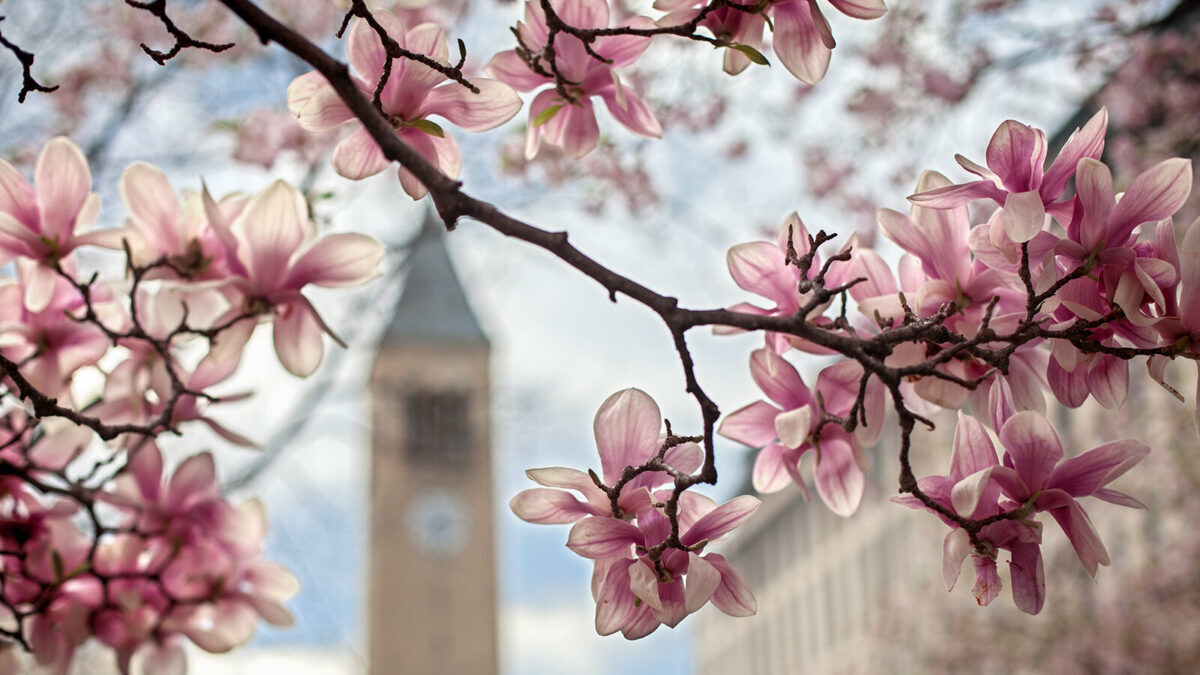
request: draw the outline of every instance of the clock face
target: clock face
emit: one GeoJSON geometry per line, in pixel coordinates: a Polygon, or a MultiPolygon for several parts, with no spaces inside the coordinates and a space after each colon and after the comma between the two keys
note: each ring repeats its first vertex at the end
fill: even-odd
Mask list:
{"type": "Polygon", "coordinates": [[[468,510],[463,500],[452,492],[447,490],[438,490],[420,495],[412,502],[408,515],[408,525],[409,535],[420,552],[431,557],[448,558],[459,554],[466,546],[469,536],[469,519],[468,510]]]}

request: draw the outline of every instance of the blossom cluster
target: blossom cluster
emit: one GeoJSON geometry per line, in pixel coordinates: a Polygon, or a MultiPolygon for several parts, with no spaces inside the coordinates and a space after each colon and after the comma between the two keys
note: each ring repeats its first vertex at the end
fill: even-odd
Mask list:
{"type": "Polygon", "coordinates": [[[711,500],[691,492],[680,492],[671,484],[701,467],[704,451],[693,441],[661,434],[662,418],[657,404],[641,390],[627,389],[609,396],[596,414],[594,429],[603,475],[558,466],[528,470],[528,477],[544,487],[522,491],[509,504],[517,516],[531,523],[554,524],[573,523],[566,545],[574,552],[594,561],[592,592],[597,604],[595,622],[597,632],[603,636],[620,631],[628,640],[646,636],[663,624],[672,627],[709,602],[730,616],[754,615],[757,602],[738,571],[720,553],[703,553],[706,547],[744,522],[757,510],[760,501],[750,496],[741,496],[719,506],[711,500]],[[582,501],[568,490],[581,494],[582,501]]]}
{"type": "Polygon", "coordinates": [[[945,543],[945,579],[950,588],[968,552],[976,563],[976,597],[985,605],[999,593],[996,554],[1010,553],[1014,599],[1019,609],[1036,614],[1044,602],[1038,512],[1057,519],[1090,576],[1110,558],[1077,498],[1091,495],[1123,506],[1142,507],[1139,501],[1105,486],[1139,461],[1149,448],[1134,440],[1116,441],[1064,460],[1062,444],[1045,414],[1047,388],[1062,406],[1076,408],[1090,398],[1108,409],[1125,405],[1131,358],[1146,358],[1151,375],[1161,383],[1166,364],[1175,356],[1195,359],[1193,313],[1198,281],[1195,262],[1200,226],[1192,223],[1177,246],[1172,216],[1186,200],[1193,180],[1189,161],[1169,158],[1144,172],[1118,198],[1108,167],[1100,161],[1107,122],[1103,109],[1069,139],[1048,167],[1045,133],[1011,120],[998,127],[988,147],[986,167],[959,157],[959,163],[980,179],[958,185],[932,171],[921,176],[908,215],[884,208],[877,213],[880,230],[904,251],[895,274],[874,250],[856,249],[823,266],[815,255],[799,264],[812,239],[795,215],[788,219],[777,243],[742,244],[729,251],[729,269],[738,285],[775,303],[766,309],[744,303],[734,309],[766,316],[799,317],[811,325],[885,346],[882,361],[867,371],[868,358],[837,362],[820,371],[815,395],[783,355],[794,349],[829,354],[831,341],[815,346],[800,335],[767,333],[766,345],[751,356],[751,375],[768,398],[726,416],[721,434],[760,450],[753,470],[754,486],[761,491],[775,491],[792,482],[807,491],[798,463],[811,450],[817,450],[813,479],[823,500],[839,515],[851,515],[860,501],[866,460],[861,447],[879,440],[886,386],[911,421],[938,407],[961,411],[949,475],[915,479],[898,502],[934,512],[953,528],[945,543]],[[857,316],[832,323],[822,305],[807,301],[820,287],[811,283],[817,270],[823,286],[841,286],[856,302],[857,316]],[[968,205],[981,199],[993,205],[984,222],[973,226],[968,205]],[[965,412],[987,420],[1005,451],[1001,464],[983,423],[965,412]]]}
{"type": "Polygon", "coordinates": [[[360,284],[376,276],[383,246],[360,234],[317,235],[303,194],[280,180],[254,196],[232,194],[217,200],[206,191],[177,194],[162,171],[136,162],[120,176],[120,193],[129,217],[123,228],[92,229],[100,209],[85,156],[73,142],[62,137],[49,140],[38,157],[32,183],[12,165],[0,159],[0,260],[16,273],[0,282],[0,351],[4,374],[0,424],[0,634],[26,645],[40,664],[64,673],[76,648],[91,637],[115,650],[122,673],[141,662],[146,672],[182,672],[182,637],[216,653],[248,641],[259,618],[278,626],[292,623],[282,603],[299,589],[290,573],[261,559],[266,517],[256,500],[235,507],[222,497],[210,453],[193,454],[169,471],[154,437],[200,422],[236,445],[253,443],[209,417],[209,406],[246,395],[214,396],[210,388],[228,382],[256,325],[270,321],[279,362],[296,376],[312,374],[323,356],[323,334],[333,335],[302,291],[309,284],[336,287],[360,284]],[[76,252],[88,246],[124,250],[130,280],[110,283],[82,275],[76,252]]]}

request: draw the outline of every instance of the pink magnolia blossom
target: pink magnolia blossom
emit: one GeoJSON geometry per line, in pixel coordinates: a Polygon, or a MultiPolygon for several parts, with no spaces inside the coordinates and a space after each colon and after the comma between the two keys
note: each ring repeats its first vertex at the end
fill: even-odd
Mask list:
{"type": "Polygon", "coordinates": [[[1084,158],[1098,159],[1103,151],[1105,130],[1107,126],[1107,110],[1101,109],[1085,126],[1072,134],[1056,159],[1045,169],[1047,142],[1044,132],[1012,120],[1005,121],[994,133],[987,149],[986,168],[958,155],[956,159],[963,168],[979,176],[980,180],[964,184],[945,186],[911,195],[909,199],[915,203],[934,208],[952,208],[975,199],[992,199],[1004,208],[1003,229],[1008,238],[1019,243],[1031,240],[1041,231],[1047,212],[1065,222],[1070,220],[1071,201],[1060,200],[1069,179],[1075,174],[1077,164],[1084,158]]]}
{"type": "MultiPolygon", "coordinates": [[[[823,261],[819,253],[813,253],[812,263],[806,276],[795,264],[787,262],[787,249],[789,238],[797,255],[802,256],[810,252],[809,232],[796,213],[792,213],[785,219],[775,242],[750,242],[732,246],[727,254],[727,266],[733,280],[741,288],[775,303],[773,307],[763,308],[751,303],[740,303],[729,308],[734,311],[765,316],[792,316],[811,298],[811,291],[800,292],[799,285],[818,276],[823,268],[823,261]]],[[[832,353],[824,348],[792,336],[767,332],[767,344],[780,354],[794,346],[812,353],[832,353]]],[[[826,278],[826,287],[834,287],[849,281],[850,265],[834,262],[826,278]]],[[[814,308],[810,320],[820,323],[828,323],[820,314],[828,304],[814,308]]],[[[718,327],[713,330],[719,334],[731,334],[738,330],[725,327],[718,327]]]]}
{"type": "MultiPolygon", "coordinates": [[[[597,602],[596,629],[602,636],[621,631],[629,640],[643,637],[664,623],[672,627],[710,600],[729,615],[746,616],[756,612],[756,602],[739,573],[718,554],[700,555],[705,546],[738,526],[756,510],[759,502],[754,497],[742,496],[718,507],[708,499],[686,492],[679,496],[679,539],[676,546],[665,546],[672,527],[661,509],[672,497],[671,490],[654,490],[674,480],[665,471],[646,471],[624,482],[615,510],[611,499],[586,472],[557,467],[528,471],[530,478],[546,487],[522,491],[509,504],[518,518],[537,523],[574,523],[566,545],[578,554],[596,561],[591,589],[597,602]],[[645,549],[663,546],[656,565],[645,549]],[[575,490],[584,496],[583,502],[565,490],[575,490]]],[[[662,417],[653,399],[638,389],[625,389],[607,398],[593,422],[605,485],[613,486],[624,480],[627,467],[639,467],[660,454],[665,439],[661,435],[662,417]]],[[[699,467],[704,453],[695,443],[687,442],[669,447],[660,457],[674,472],[690,473],[699,467]]]]}
{"type": "MultiPolygon", "coordinates": [[[[461,155],[456,141],[428,116],[437,115],[469,131],[481,131],[493,128],[512,118],[521,107],[521,100],[508,84],[484,78],[474,78],[470,81],[481,91],[477,94],[456,82],[448,82],[445,75],[419,62],[400,59],[392,61],[390,76],[383,88],[380,100],[382,108],[400,138],[449,177],[458,178],[461,167],[461,155]]],[[[318,133],[330,131],[343,124],[350,123],[358,128],[352,135],[340,142],[333,152],[332,165],[339,175],[355,180],[378,174],[390,166],[391,162],[320,73],[313,71],[295,79],[288,88],[288,106],[306,130],[318,133]]],[[[355,82],[364,95],[372,96],[388,62],[387,53],[377,33],[366,22],[359,20],[351,27],[346,41],[351,65],[356,73],[355,82]]],[[[426,23],[409,29],[394,15],[381,11],[374,14],[376,19],[402,48],[427,56],[448,66],[449,62],[445,32],[440,26],[426,23]]],[[[428,191],[407,169],[399,168],[399,179],[406,192],[415,199],[423,197],[428,191]]]]}
{"type": "Polygon", "coordinates": [[[999,437],[1006,450],[1003,466],[988,470],[988,476],[1007,498],[1020,505],[1031,506],[1037,512],[1049,512],[1063,529],[1088,574],[1094,578],[1098,565],[1110,564],[1108,553],[1077,498],[1090,496],[1119,505],[1146,508],[1141,502],[1127,494],[1105,487],[1137,463],[1150,451],[1147,446],[1137,441],[1126,439],[1105,444],[1072,458],[1063,459],[1063,449],[1054,428],[1046,418],[1032,411],[1015,413],[1001,428],[999,437]]]}
{"type": "MultiPolygon", "coordinates": [[[[139,162],[128,166],[119,180],[121,197],[130,215],[127,239],[134,264],[146,265],[160,258],[166,258],[173,268],[189,280],[209,280],[225,278],[230,273],[226,262],[233,254],[228,248],[229,244],[209,222],[201,195],[193,192],[183,194],[182,204],[164,173],[152,165],[139,162]]],[[[234,220],[248,202],[248,196],[234,194],[221,199],[216,209],[225,223],[234,220]]],[[[165,270],[156,276],[168,274],[165,270]]]]}
{"type": "MultiPolygon", "coordinates": [[[[704,547],[736,528],[755,512],[760,502],[752,496],[738,497],[720,506],[703,497],[687,493],[680,500],[680,543],[689,550],[668,548],[656,563],[645,554],[645,550],[661,545],[671,533],[669,521],[657,506],[638,512],[635,523],[605,516],[590,516],[577,522],[572,528],[567,545],[578,554],[597,561],[593,579],[593,593],[597,602],[596,631],[605,636],[619,630],[628,639],[637,639],[651,633],[661,624],[673,627],[711,600],[722,611],[732,616],[749,616],[757,612],[757,604],[740,574],[719,554],[700,554],[704,547]]],[[[658,493],[658,497],[665,500],[670,493],[658,493]]]]}
{"type": "MultiPolygon", "coordinates": [[[[617,485],[626,466],[640,466],[657,454],[662,444],[662,418],[658,406],[650,396],[638,389],[626,389],[612,395],[601,406],[594,420],[594,433],[601,460],[603,482],[610,486],[617,485]]],[[[530,479],[545,487],[522,491],[511,500],[510,507],[517,516],[529,522],[547,524],[571,523],[589,515],[612,516],[611,500],[584,471],[564,467],[530,469],[526,472],[530,479]],[[582,502],[566,490],[573,490],[585,497],[582,502]]],[[[617,505],[624,516],[631,517],[649,507],[652,501],[651,491],[669,482],[671,477],[662,471],[644,472],[623,486],[617,505]]],[[[663,458],[674,470],[690,473],[698,469],[703,459],[703,451],[696,443],[686,442],[670,448],[663,458]]]]}
{"type": "MultiPolygon", "coordinates": [[[[322,331],[344,345],[327,326],[301,291],[308,283],[328,287],[344,287],[365,283],[378,275],[377,266],[384,253],[380,243],[362,234],[332,234],[318,239],[303,194],[286,182],[277,181],[249,201],[230,225],[212,198],[205,197],[209,222],[234,255],[226,261],[232,277],[222,286],[233,307],[218,325],[244,315],[270,315],[273,326],[275,348],[280,361],[289,372],[302,377],[312,374],[323,357],[322,331]]],[[[253,322],[244,319],[218,336],[219,360],[236,359],[253,329],[253,322]]]]}
{"type": "MultiPolygon", "coordinates": [[[[18,265],[19,281],[0,285],[0,349],[8,359],[24,364],[20,371],[32,385],[47,396],[58,397],[68,393],[70,382],[76,370],[99,361],[109,349],[109,338],[94,325],[76,320],[85,310],[84,301],[79,292],[63,278],[52,273],[48,280],[49,294],[38,301],[44,303],[42,311],[32,311],[21,298],[29,298],[30,286],[47,280],[41,276],[44,268],[28,259],[18,265]]],[[[92,305],[102,310],[112,303],[112,292],[106,287],[98,284],[93,287],[92,305]]],[[[73,260],[62,261],[68,270],[74,270],[73,260]]]]}
{"type": "MultiPolygon", "coordinates": [[[[1044,604],[1045,587],[1042,557],[1040,551],[1041,525],[1030,519],[997,521],[983,527],[977,536],[991,550],[990,555],[973,551],[967,532],[938,512],[939,517],[951,528],[943,543],[942,576],[947,590],[952,590],[957,582],[964,561],[970,554],[976,575],[973,593],[980,606],[986,606],[999,595],[1001,583],[996,567],[996,551],[1009,550],[1013,600],[1018,608],[1029,614],[1038,614],[1044,604]]],[[[963,517],[979,520],[1002,513],[999,488],[987,480],[987,472],[998,467],[996,450],[979,420],[959,412],[949,473],[945,476],[931,476],[918,479],[919,489],[940,505],[963,517]]],[[[891,500],[912,508],[934,511],[911,495],[900,495],[891,500]]]]}
{"type": "MultiPolygon", "coordinates": [[[[649,137],[661,137],[661,124],[643,100],[622,83],[615,69],[631,65],[652,42],[648,37],[624,35],[600,37],[590,44],[591,50],[609,62],[600,61],[590,54],[579,39],[567,33],[557,33],[554,43],[555,66],[565,79],[572,100],[566,99],[553,88],[540,91],[531,104],[525,151],[526,158],[535,157],[542,139],[561,148],[570,158],[578,159],[591,152],[599,140],[599,130],[591,98],[600,97],[616,120],[632,132],[649,137]]],[[[532,70],[516,49],[495,55],[484,69],[490,74],[524,93],[553,82],[552,78],[532,70]]],[[[609,28],[609,4],[603,0],[558,0],[551,5],[564,23],[580,29],[609,28]]],[[[516,31],[523,48],[531,52],[543,74],[551,72],[549,64],[541,53],[549,35],[545,14],[537,1],[529,1],[525,8],[525,20],[518,23],[516,31]]],[[[653,28],[653,22],[644,17],[635,17],[625,24],[637,28],[653,28]]]]}
{"type": "Polygon", "coordinates": [[[755,402],[728,415],[717,430],[722,436],[760,449],[752,474],[755,490],[774,493],[793,481],[808,498],[805,480],[799,472],[799,460],[812,449],[817,458],[814,478],[819,494],[832,511],[846,517],[853,515],[861,501],[865,487],[866,457],[862,449],[862,441],[870,444],[877,441],[882,430],[884,413],[884,391],[875,379],[868,385],[864,399],[867,423],[858,427],[855,434],[848,434],[840,424],[832,423],[820,424],[823,412],[840,416],[848,415],[858,394],[862,368],[856,362],[844,361],[826,368],[818,377],[816,390],[821,394],[824,411],[792,365],[771,349],[758,349],[751,356],[751,373],[756,383],[774,404],[763,401],[755,402]]]}
{"type": "Polygon", "coordinates": [[[47,142],[39,155],[35,170],[35,187],[8,162],[0,159],[0,263],[6,263],[15,258],[26,258],[39,264],[27,266],[24,301],[30,311],[39,312],[47,308],[55,291],[55,267],[77,247],[87,244],[119,249],[122,232],[115,229],[86,231],[99,213],[99,196],[91,193],[91,174],[85,157],[78,147],[66,137],[57,137],[47,142]]]}

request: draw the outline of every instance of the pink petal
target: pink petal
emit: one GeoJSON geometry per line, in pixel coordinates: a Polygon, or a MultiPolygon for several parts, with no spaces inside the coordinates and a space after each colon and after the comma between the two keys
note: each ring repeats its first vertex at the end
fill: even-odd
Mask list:
{"type": "Polygon", "coordinates": [[[547,78],[532,71],[515,51],[511,50],[495,54],[483,70],[492,77],[513,87],[519,91],[524,92],[530,91],[548,82],[547,78]]]}
{"type": "Polygon", "coordinates": [[[251,199],[235,225],[244,240],[246,251],[239,250],[239,256],[246,265],[259,291],[278,288],[286,276],[287,267],[292,256],[305,240],[307,231],[310,227],[307,202],[301,192],[286,182],[279,180],[251,199]]]}
{"type": "Polygon", "coordinates": [[[639,466],[657,452],[662,421],[661,414],[655,401],[644,392],[631,388],[614,393],[602,404],[595,417],[593,426],[595,438],[601,459],[604,479],[609,485],[617,483],[625,466],[639,466]]]}
{"type": "Polygon", "coordinates": [[[807,442],[814,426],[814,412],[811,406],[807,406],[777,414],[774,420],[776,433],[782,445],[791,448],[798,448],[807,442]]]}
{"type": "Polygon", "coordinates": [[[352,180],[358,180],[375,175],[385,170],[391,163],[365,128],[360,128],[336,146],[331,158],[332,167],[339,175],[352,180]]]}
{"type": "Polygon", "coordinates": [[[648,106],[639,96],[626,89],[619,96],[617,88],[623,85],[618,85],[605,89],[599,92],[610,112],[617,121],[634,133],[651,138],[659,138],[662,134],[662,126],[648,106]]]}
{"type": "Polygon", "coordinates": [[[688,552],[689,560],[685,593],[685,607],[688,614],[695,612],[708,602],[721,584],[722,576],[720,572],[716,567],[694,552],[688,552]]]}
{"type": "Polygon", "coordinates": [[[721,583],[712,596],[712,603],[725,614],[737,617],[753,616],[757,611],[757,604],[753,594],[738,571],[722,556],[718,554],[708,554],[703,558],[721,573],[721,583]]]}
{"type": "Polygon", "coordinates": [[[1030,240],[1041,231],[1045,223],[1046,210],[1039,193],[1035,189],[1024,192],[1014,193],[1008,193],[1003,205],[1004,231],[1011,240],[1017,243],[1022,243],[1030,240]]]}
{"type": "Polygon", "coordinates": [[[979,420],[960,411],[955,432],[949,477],[951,481],[957,482],[968,476],[991,467],[998,465],[997,455],[991,440],[979,420]]]}
{"type": "Polygon", "coordinates": [[[999,594],[1002,583],[997,571],[995,559],[979,555],[972,555],[972,560],[975,571],[975,583],[972,589],[973,594],[980,606],[988,606],[999,594]]]}
{"type": "Polygon", "coordinates": [[[1090,576],[1094,579],[1099,565],[1108,565],[1111,561],[1104,545],[1086,513],[1076,500],[1059,491],[1048,490],[1039,497],[1037,504],[1040,510],[1044,506],[1060,525],[1075,549],[1077,556],[1090,576]]]}
{"type": "Polygon", "coordinates": [[[957,528],[948,532],[943,543],[942,575],[947,591],[953,590],[961,571],[963,561],[972,549],[967,531],[957,528]]]}
{"type": "Polygon", "coordinates": [[[509,503],[510,508],[516,516],[528,522],[543,524],[557,524],[572,523],[594,513],[586,504],[582,503],[571,494],[562,490],[543,488],[535,488],[519,492],[509,503]]]}
{"type": "Polygon", "coordinates": [[[854,18],[868,20],[877,18],[886,13],[887,9],[884,0],[828,0],[832,5],[842,13],[854,18]]]}
{"type": "MultiPolygon", "coordinates": [[[[620,68],[630,65],[644,53],[652,41],[650,38],[633,35],[620,35],[600,38],[594,50],[603,57],[612,61],[609,67],[614,68],[620,68]]],[[[655,24],[645,17],[634,17],[627,25],[636,28],[653,28],[655,24]]]]}
{"type": "Polygon", "coordinates": [[[471,80],[481,91],[477,94],[456,83],[435,87],[426,97],[423,104],[423,110],[426,115],[440,115],[456,125],[470,131],[482,131],[496,127],[512,118],[522,108],[522,101],[511,86],[502,82],[481,78],[471,80]]]}
{"type": "MultiPolygon", "coordinates": [[[[435,165],[447,177],[458,178],[461,168],[461,154],[453,136],[436,137],[412,128],[405,128],[399,133],[402,139],[427,160],[435,165]]],[[[425,186],[404,167],[400,167],[398,173],[402,187],[414,199],[421,199],[427,192],[425,186]]]]}
{"type": "MultiPolygon", "coordinates": [[[[548,142],[561,147],[567,156],[573,159],[579,159],[588,154],[595,148],[599,138],[599,130],[591,100],[584,99],[574,104],[565,104],[553,118],[544,125],[544,133],[548,142]]],[[[535,112],[531,109],[531,116],[535,112]]]]}
{"type": "Polygon", "coordinates": [[[1135,226],[1141,223],[1165,219],[1179,209],[1187,198],[1192,185],[1192,170],[1190,160],[1179,158],[1165,160],[1138,175],[1116,205],[1111,215],[1110,230],[1110,241],[1124,241],[1135,226]]]}
{"type": "Polygon", "coordinates": [[[789,313],[798,308],[799,304],[796,276],[785,262],[784,252],[776,245],[766,242],[751,242],[737,245],[729,249],[726,257],[728,270],[737,285],[745,290],[755,293],[775,302],[781,311],[789,313]]]}
{"type": "Polygon", "coordinates": [[[977,199],[990,199],[1002,204],[1007,193],[999,188],[990,180],[981,180],[959,185],[952,185],[910,195],[907,200],[917,205],[941,209],[957,207],[977,199]]]}
{"type": "Polygon", "coordinates": [[[1114,206],[1114,191],[1111,173],[1107,166],[1096,160],[1085,158],[1079,161],[1076,177],[1076,187],[1079,201],[1083,209],[1083,216],[1079,226],[1079,240],[1085,250],[1090,253],[1110,241],[1108,228],[1110,216],[1114,206]]]}
{"type": "Polygon", "coordinates": [[[1089,496],[1128,470],[1149,452],[1149,446],[1134,440],[1126,439],[1105,444],[1088,451],[1081,455],[1064,460],[1054,470],[1049,480],[1048,487],[1061,489],[1074,497],[1089,496]]]}
{"type": "Polygon", "coordinates": [[[182,252],[181,233],[178,226],[179,216],[178,200],[166,176],[158,169],[141,161],[129,166],[123,173],[120,180],[120,194],[136,226],[150,241],[156,252],[182,252]]]}
{"type": "Polygon", "coordinates": [[[823,438],[819,447],[819,453],[814,478],[818,491],[826,505],[836,514],[848,518],[855,513],[861,501],[865,487],[864,475],[855,458],[855,451],[847,440],[834,436],[830,438],[823,438]]]}
{"type": "Polygon", "coordinates": [[[212,455],[206,451],[188,458],[177,467],[168,484],[166,508],[172,512],[178,511],[181,507],[193,505],[199,500],[219,497],[219,488],[216,482],[215,468],[212,455]]]}
{"type": "Polygon", "coordinates": [[[761,503],[760,499],[747,495],[743,495],[721,505],[698,520],[695,525],[680,537],[681,542],[686,546],[690,546],[704,540],[713,541],[733,530],[741,524],[757,510],[761,503]]]}
{"type": "Polygon", "coordinates": [[[1044,416],[1032,411],[1022,411],[1010,418],[1000,430],[999,437],[1006,450],[1004,465],[1015,469],[1031,491],[1036,492],[1041,490],[1048,480],[1054,468],[1063,455],[1061,443],[1053,426],[1044,416]]]}
{"type": "Polygon", "coordinates": [[[24,176],[5,160],[0,159],[0,213],[10,214],[18,221],[26,225],[36,225],[38,220],[37,197],[34,188],[24,176]]]}
{"type": "Polygon", "coordinates": [[[596,597],[597,606],[595,620],[595,627],[598,635],[609,635],[634,623],[642,613],[649,613],[649,606],[638,607],[637,599],[631,588],[630,565],[642,565],[634,560],[618,560],[608,570],[600,584],[599,591],[596,597]]]}
{"type": "Polygon", "coordinates": [[[1045,202],[1057,200],[1061,195],[1071,174],[1075,172],[1080,160],[1084,158],[1099,159],[1103,153],[1104,139],[1108,121],[1107,110],[1102,107],[1087,123],[1082,129],[1076,129],[1070,136],[1057,157],[1046,172],[1040,188],[1040,192],[1045,202]]]}
{"type": "MultiPolygon", "coordinates": [[[[792,474],[798,474],[796,466],[798,459],[784,447],[777,444],[768,444],[758,453],[753,467],[752,476],[753,486],[757,492],[767,494],[777,492],[787,486],[792,480],[792,474]],[[786,466],[791,461],[792,467],[786,466]]],[[[802,490],[807,490],[802,480],[797,483],[802,490]]]]}
{"type": "Polygon", "coordinates": [[[1011,193],[1019,193],[1035,189],[1040,185],[1040,175],[1037,182],[1033,182],[1034,165],[1039,173],[1045,156],[1045,141],[1040,132],[1028,126],[1012,120],[1007,120],[1000,125],[992,137],[986,152],[987,164],[1001,179],[1006,190],[1011,193]]]}
{"type": "Polygon", "coordinates": [[[273,322],[273,335],[275,351],[282,365],[291,373],[299,377],[307,377],[315,371],[323,358],[322,323],[318,315],[307,301],[293,301],[276,307],[277,315],[273,322]]]}
{"type": "Polygon", "coordinates": [[[1010,575],[1014,603],[1021,611],[1033,615],[1039,613],[1043,606],[1045,598],[1045,581],[1043,564],[1039,545],[1032,543],[1014,542],[1011,546],[1010,575]]]}
{"type": "Polygon", "coordinates": [[[92,179],[86,158],[78,147],[66,137],[56,137],[46,144],[38,158],[35,170],[35,183],[41,210],[43,235],[65,242],[74,234],[77,216],[84,207],[90,191],[92,179]]]}
{"type": "MultiPolygon", "coordinates": [[[[312,133],[323,133],[332,131],[342,125],[356,119],[355,115],[332,87],[327,85],[317,90],[300,104],[301,95],[297,93],[294,111],[299,125],[305,130],[312,133]]],[[[289,88],[289,96],[293,95],[289,88]]]]}
{"type": "Polygon", "coordinates": [[[598,489],[587,474],[576,469],[560,467],[546,467],[548,468],[530,469],[526,471],[527,477],[539,484],[547,487],[567,489],[572,489],[582,492],[586,492],[592,489],[598,489]]]}
{"type": "Polygon", "coordinates": [[[569,25],[581,28],[608,28],[609,12],[608,4],[603,0],[561,0],[555,4],[555,10],[563,21],[569,25]]]}
{"type": "Polygon", "coordinates": [[[1117,409],[1124,405],[1128,392],[1128,362],[1113,356],[1103,355],[1098,355],[1086,376],[1087,385],[1092,394],[1103,407],[1110,409],[1117,409]]]}
{"type": "Polygon", "coordinates": [[[643,540],[642,532],[635,526],[625,521],[609,517],[597,516],[590,516],[575,523],[570,532],[567,544],[575,553],[588,558],[597,559],[628,556],[632,550],[632,546],[641,544],[643,540]]]}
{"type": "Polygon", "coordinates": [[[818,27],[812,4],[804,0],[794,0],[774,6],[774,36],[772,46],[780,60],[791,74],[804,83],[812,85],[823,78],[828,67],[831,51],[818,27]]]}
{"type": "Polygon", "coordinates": [[[309,283],[326,287],[342,287],[362,284],[378,276],[378,265],[384,253],[383,245],[368,236],[348,233],[328,235],[319,240],[292,265],[288,272],[287,287],[298,289],[309,283]]]}
{"type": "Polygon", "coordinates": [[[297,116],[306,103],[318,92],[331,87],[326,78],[319,71],[311,71],[293,79],[287,90],[287,105],[290,112],[297,116]]]}
{"type": "MultiPolygon", "coordinates": [[[[382,75],[387,57],[386,51],[377,33],[366,20],[354,20],[346,39],[348,59],[356,73],[373,84],[382,75]]],[[[392,37],[396,38],[402,35],[403,26],[391,16],[381,12],[381,24],[392,37]]]]}
{"type": "Polygon", "coordinates": [[[1082,373],[1068,372],[1055,359],[1051,359],[1047,367],[1047,374],[1048,384],[1058,401],[1069,408],[1077,408],[1085,402],[1089,393],[1087,386],[1086,374],[1082,373]]]}

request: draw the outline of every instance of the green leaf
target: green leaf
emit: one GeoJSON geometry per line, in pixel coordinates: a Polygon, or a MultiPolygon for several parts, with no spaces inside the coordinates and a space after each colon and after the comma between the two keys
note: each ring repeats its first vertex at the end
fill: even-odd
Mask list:
{"type": "Polygon", "coordinates": [[[770,66],[769,62],[763,54],[756,49],[748,45],[743,44],[733,43],[728,46],[742,53],[753,63],[760,65],[770,66]]]}
{"type": "Polygon", "coordinates": [[[445,137],[443,129],[437,124],[427,119],[418,119],[407,123],[407,126],[417,129],[427,134],[441,138],[445,137]]]}
{"type": "Polygon", "coordinates": [[[539,127],[551,121],[558,112],[563,108],[563,104],[558,104],[547,107],[533,120],[533,127],[539,127]]]}
{"type": "Polygon", "coordinates": [[[60,554],[56,549],[51,552],[51,557],[54,575],[57,582],[60,582],[64,580],[64,562],[60,554]]]}

